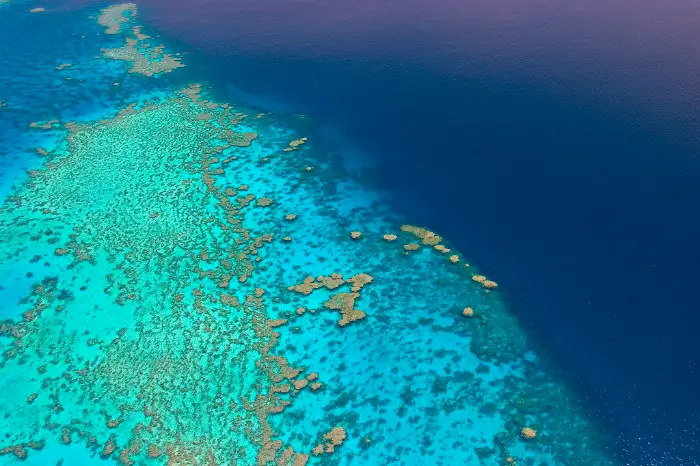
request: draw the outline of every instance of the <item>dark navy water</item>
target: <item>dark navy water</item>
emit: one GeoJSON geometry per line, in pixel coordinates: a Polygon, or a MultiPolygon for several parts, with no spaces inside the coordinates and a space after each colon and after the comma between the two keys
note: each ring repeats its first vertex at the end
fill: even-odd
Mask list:
{"type": "Polygon", "coordinates": [[[700,356],[698,302],[700,271],[700,113],[698,103],[700,59],[696,49],[700,7],[695,1],[600,2],[511,1],[474,2],[464,6],[452,1],[370,2],[199,2],[150,0],[142,6],[143,19],[170,41],[190,50],[189,59],[209,68],[214,85],[249,103],[282,112],[307,114],[318,123],[316,135],[332,150],[342,150],[359,177],[381,191],[403,213],[447,236],[502,285],[520,318],[541,341],[571,379],[630,441],[633,464],[700,465],[700,356]]]}

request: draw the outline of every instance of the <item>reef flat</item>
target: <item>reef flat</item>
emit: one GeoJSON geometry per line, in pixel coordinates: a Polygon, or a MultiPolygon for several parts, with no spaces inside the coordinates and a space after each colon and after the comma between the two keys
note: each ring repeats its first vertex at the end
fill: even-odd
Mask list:
{"type": "Polygon", "coordinates": [[[18,176],[0,206],[0,378],[6,415],[0,421],[0,459],[3,463],[160,465],[449,464],[613,464],[598,425],[591,419],[577,396],[552,372],[507,307],[494,280],[478,272],[444,238],[426,228],[405,223],[376,195],[344,172],[336,159],[315,147],[313,136],[299,133],[276,116],[216,100],[198,83],[176,88],[166,79],[153,88],[154,78],[183,66],[161,46],[151,47],[136,20],[137,5],[125,4],[104,8],[95,21],[108,45],[98,59],[77,54],[51,69],[54,74],[89,66],[108,77],[83,82],[74,93],[106,92],[120,108],[101,107],[68,120],[57,109],[24,126],[21,131],[53,137],[23,176],[18,176]],[[119,98],[98,84],[119,76],[129,76],[119,98]]]}

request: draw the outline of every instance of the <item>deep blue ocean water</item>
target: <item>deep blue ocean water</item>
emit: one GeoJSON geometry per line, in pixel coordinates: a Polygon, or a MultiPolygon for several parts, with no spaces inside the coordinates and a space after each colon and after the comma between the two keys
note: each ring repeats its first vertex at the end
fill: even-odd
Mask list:
{"type": "Polygon", "coordinates": [[[361,172],[366,183],[385,193],[402,213],[435,226],[473,254],[474,260],[507,283],[507,294],[523,324],[547,346],[569,376],[606,410],[636,446],[639,461],[668,461],[672,464],[698,464],[700,456],[700,378],[695,289],[700,270],[699,148],[697,55],[687,53],[697,12],[694,2],[592,3],[584,5],[573,2],[476,2],[471,5],[418,2],[406,4],[350,5],[339,2],[288,7],[275,2],[231,8],[213,1],[200,14],[189,10],[187,24],[158,3],[147,11],[155,23],[192,47],[193,55],[212,68],[215,81],[239,98],[282,111],[312,115],[331,146],[344,145],[348,164],[361,172]],[[209,21],[206,31],[197,24],[209,21]]]}
{"type": "Polygon", "coordinates": [[[490,272],[501,276],[520,319],[551,351],[575,384],[581,384],[636,441],[638,451],[678,464],[698,464],[700,369],[695,292],[700,274],[700,212],[696,203],[700,173],[696,137],[670,127],[660,129],[634,121],[635,114],[591,106],[539,90],[528,83],[453,79],[404,64],[386,66],[358,63],[311,62],[243,56],[230,58],[219,79],[225,83],[235,70],[235,85],[254,94],[287,99],[317,119],[331,123],[324,134],[331,140],[353,145],[347,155],[351,166],[359,165],[366,181],[384,192],[402,212],[420,222],[438,226],[490,272]],[[283,83],[260,84],[260,76],[284,75],[283,83]]]}
{"type": "MultiPolygon", "coordinates": [[[[335,5],[344,12],[327,19],[332,26],[299,31],[298,43],[293,39],[295,15],[285,27],[279,4],[261,4],[237,17],[235,5],[203,4],[201,19],[185,8],[176,13],[157,2],[144,2],[139,17],[173,50],[186,51],[187,68],[167,78],[186,83],[190,78],[211,83],[215,97],[274,112],[316,142],[315,151],[338,154],[354,181],[379,194],[386,209],[441,233],[488,276],[497,277],[502,295],[523,326],[557,364],[558,369],[616,435],[619,431],[631,464],[698,465],[700,350],[695,334],[695,291],[700,272],[700,212],[695,202],[700,169],[693,93],[684,87],[695,82],[683,80],[688,62],[655,60],[656,48],[643,61],[649,72],[638,77],[645,86],[634,87],[636,66],[610,60],[576,73],[553,58],[558,55],[534,13],[528,16],[532,28],[524,43],[541,45],[541,57],[531,51],[518,60],[518,53],[503,54],[503,44],[456,47],[444,55],[457,64],[438,63],[430,45],[421,46],[438,24],[434,17],[408,17],[399,29],[369,19],[386,19],[396,6],[375,10],[366,5],[335,5]],[[366,30],[358,32],[349,28],[365,17],[366,30]],[[679,79],[662,79],[672,74],[677,65],[679,79]],[[292,114],[309,115],[301,121],[292,114]],[[344,23],[344,16],[359,18],[344,23]]],[[[7,132],[21,130],[28,121],[52,117],[88,119],[93,111],[98,118],[127,102],[112,92],[95,91],[96,106],[86,99],[82,107],[74,105],[58,83],[46,108],[37,108],[7,132]]],[[[16,172],[37,162],[30,157],[17,162],[3,162],[16,172]]],[[[132,85],[131,91],[145,93],[143,83],[128,77],[122,85],[132,85]]],[[[105,79],[95,89],[110,85],[111,76],[85,72],[94,79],[105,79]]],[[[26,55],[39,55],[39,44],[26,40],[26,55]]],[[[328,5],[309,21],[322,26],[328,5]]],[[[619,24],[636,27],[613,16],[607,29],[619,24]]],[[[544,7],[541,20],[548,24],[552,10],[544,7]]],[[[472,34],[490,30],[486,20],[472,34]]],[[[67,62],[81,51],[65,52],[67,62]]],[[[450,44],[449,36],[435,43],[450,44]]]]}

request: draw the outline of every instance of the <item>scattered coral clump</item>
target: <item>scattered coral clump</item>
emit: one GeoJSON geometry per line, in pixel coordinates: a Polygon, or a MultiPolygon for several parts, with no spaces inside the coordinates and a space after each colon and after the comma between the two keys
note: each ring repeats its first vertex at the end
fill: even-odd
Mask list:
{"type": "Polygon", "coordinates": [[[521,431],[521,433],[522,437],[529,440],[535,438],[537,434],[537,431],[530,427],[524,427],[521,431]]]}
{"type": "Polygon", "coordinates": [[[360,296],[359,293],[340,293],[333,296],[323,304],[327,309],[334,310],[340,310],[342,317],[338,323],[340,326],[344,326],[354,321],[362,319],[367,315],[364,312],[354,308],[355,300],[360,296]]]}
{"type": "Polygon", "coordinates": [[[335,427],[330,431],[322,436],[325,441],[320,443],[312,450],[313,455],[317,456],[326,453],[333,453],[336,447],[340,446],[345,440],[347,435],[344,427],[335,427]]]}
{"type": "Polygon", "coordinates": [[[442,238],[431,231],[423,228],[409,225],[402,225],[400,230],[411,234],[422,240],[423,244],[428,245],[436,245],[442,241],[442,238]]]}
{"type": "Polygon", "coordinates": [[[302,138],[295,140],[291,141],[288,146],[288,147],[283,150],[288,152],[291,151],[296,150],[302,145],[306,143],[308,139],[306,137],[302,137],[302,138]]]}
{"type": "MultiPolygon", "coordinates": [[[[293,291],[305,295],[309,295],[314,291],[323,288],[330,290],[334,290],[342,286],[347,284],[351,285],[351,292],[343,292],[333,295],[322,304],[327,309],[340,311],[342,317],[338,322],[338,326],[344,326],[350,323],[364,318],[367,315],[362,311],[354,308],[356,300],[360,298],[360,293],[364,286],[373,282],[373,278],[371,275],[362,273],[356,274],[345,281],[339,273],[334,273],[329,276],[320,276],[316,278],[309,276],[304,279],[302,283],[288,287],[288,291],[293,291]]],[[[299,308],[304,310],[300,313],[297,308],[297,314],[303,314],[306,308],[299,308]]]]}
{"type": "Polygon", "coordinates": [[[491,280],[488,280],[485,276],[481,275],[476,275],[472,276],[472,281],[475,281],[479,283],[484,287],[490,289],[498,287],[497,283],[491,280]]]}
{"type": "Polygon", "coordinates": [[[352,285],[352,292],[359,292],[366,284],[372,283],[373,278],[370,274],[360,273],[349,278],[346,282],[352,285]]]}
{"type": "Polygon", "coordinates": [[[256,201],[256,205],[263,207],[265,207],[270,206],[273,202],[273,200],[269,198],[265,197],[261,197],[256,201]]]}

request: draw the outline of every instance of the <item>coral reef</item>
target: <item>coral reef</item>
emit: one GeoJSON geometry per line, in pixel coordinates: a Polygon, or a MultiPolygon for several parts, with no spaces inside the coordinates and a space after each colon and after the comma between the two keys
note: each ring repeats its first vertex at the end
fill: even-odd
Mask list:
{"type": "MultiPolygon", "coordinates": [[[[25,85],[25,101],[13,83],[11,112],[25,153],[36,159],[0,204],[0,302],[7,303],[0,326],[0,375],[5,407],[0,433],[0,463],[27,460],[33,464],[89,464],[67,456],[83,453],[93,461],[122,465],[341,464],[525,464],[608,465],[595,424],[585,416],[582,402],[553,375],[497,292],[485,292],[497,286],[485,277],[474,280],[463,255],[430,229],[405,224],[343,168],[332,148],[317,150],[300,134],[317,135],[309,120],[284,117],[210,100],[207,91],[196,85],[176,90],[185,72],[150,80],[126,75],[127,69],[145,76],[159,75],[174,65],[135,21],[136,7],[127,3],[104,9],[98,21],[105,34],[70,33],[56,41],[63,22],[43,32],[59,45],[36,55],[38,80],[25,85]],[[523,437],[523,426],[546,430],[534,440],[523,437]],[[348,232],[362,225],[362,240],[349,241],[348,232]],[[128,65],[100,59],[100,47],[122,46],[101,52],[128,65]],[[68,86],[56,69],[77,79],[68,86]],[[59,92],[43,93],[44,83],[59,92]]],[[[83,10],[61,12],[69,25],[77,18],[97,30],[83,10]]],[[[5,81],[15,72],[22,56],[6,65],[5,81]]],[[[11,135],[0,143],[7,150],[11,135]]]]}
{"type": "Polygon", "coordinates": [[[330,431],[323,435],[323,439],[326,442],[319,443],[313,450],[313,454],[316,456],[334,452],[336,447],[342,445],[346,438],[346,432],[344,428],[339,426],[331,429],[330,431]]]}
{"type": "Polygon", "coordinates": [[[408,225],[401,225],[401,231],[409,233],[422,240],[422,243],[426,245],[436,245],[442,241],[442,238],[431,231],[424,228],[408,225]]]}
{"type": "Polygon", "coordinates": [[[302,138],[295,140],[291,141],[288,146],[288,147],[283,150],[287,152],[291,151],[296,150],[301,146],[306,143],[308,139],[306,137],[302,137],[302,138]]]}
{"type": "Polygon", "coordinates": [[[490,289],[498,287],[497,283],[491,280],[488,280],[485,276],[481,275],[472,275],[472,280],[479,283],[485,288],[490,289]]]}
{"type": "Polygon", "coordinates": [[[132,15],[136,15],[137,7],[135,3],[125,3],[111,6],[102,10],[97,20],[100,25],[106,28],[105,31],[106,34],[117,34],[119,33],[123,23],[131,21],[126,15],[128,13],[132,15]]]}
{"type": "MultiPolygon", "coordinates": [[[[126,36],[124,46],[104,50],[103,54],[105,58],[124,61],[131,63],[130,73],[140,74],[149,77],[163,73],[168,73],[185,65],[179,59],[165,52],[163,46],[152,46],[145,41],[151,37],[141,33],[141,26],[135,25],[129,31],[132,37],[126,36]]],[[[103,9],[98,19],[98,23],[106,28],[104,33],[113,35],[121,33],[123,25],[132,21],[138,11],[134,3],[126,3],[103,9]]]]}

